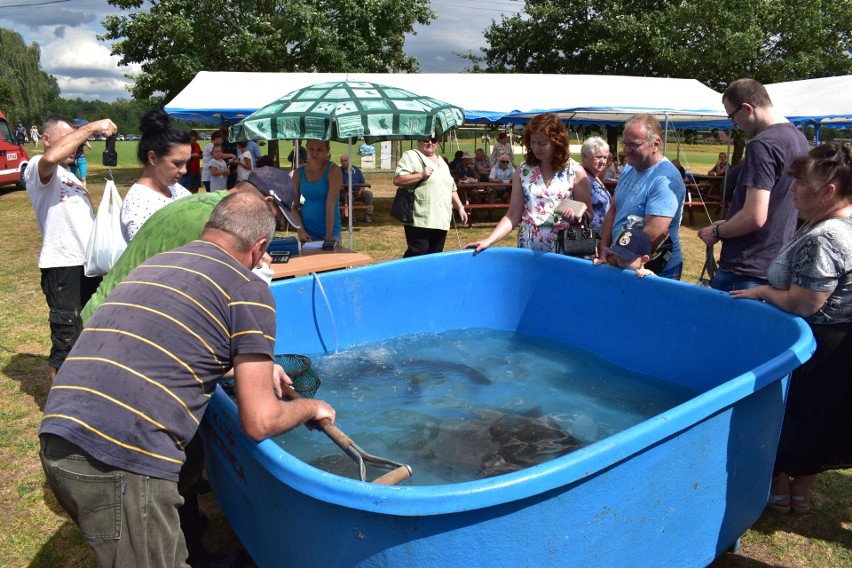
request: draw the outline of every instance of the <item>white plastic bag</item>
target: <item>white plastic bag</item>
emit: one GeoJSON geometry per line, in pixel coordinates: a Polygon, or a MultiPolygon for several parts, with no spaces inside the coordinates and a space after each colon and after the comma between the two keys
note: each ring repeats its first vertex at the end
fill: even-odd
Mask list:
{"type": "Polygon", "coordinates": [[[90,277],[101,276],[108,273],[125,249],[127,245],[121,229],[120,214],[122,202],[113,180],[107,180],[102,200],[99,207],[92,232],[88,244],[85,265],[85,274],[90,277]]]}

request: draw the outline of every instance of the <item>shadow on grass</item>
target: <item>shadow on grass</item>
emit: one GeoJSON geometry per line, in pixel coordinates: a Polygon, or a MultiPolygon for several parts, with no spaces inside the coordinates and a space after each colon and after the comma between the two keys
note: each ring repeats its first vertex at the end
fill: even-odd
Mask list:
{"type": "Polygon", "coordinates": [[[3,373],[11,379],[18,381],[21,385],[22,391],[32,396],[39,408],[43,410],[50,387],[49,372],[46,356],[29,353],[15,353],[2,369],[3,373]]]}
{"type": "MultiPolygon", "coordinates": [[[[811,495],[811,513],[806,515],[788,514],[782,515],[768,509],[750,529],[750,533],[756,533],[756,540],[763,542],[750,547],[750,556],[766,556],[771,563],[767,563],[738,554],[727,553],[719,557],[709,568],[758,568],[779,565],[769,557],[774,553],[770,551],[789,546],[790,540],[784,535],[795,534],[809,541],[825,543],[828,547],[837,551],[852,551],[852,531],[844,527],[852,518],[852,475],[835,471],[828,471],[818,476],[811,495]],[[755,548],[765,550],[765,553],[758,552],[755,548]]],[[[803,551],[803,558],[808,558],[808,553],[803,551]]],[[[843,558],[838,558],[840,565],[844,562],[843,558]]]]}
{"type": "Polygon", "coordinates": [[[89,549],[79,528],[69,519],[54,495],[49,485],[45,482],[42,486],[45,506],[52,512],[64,518],[64,522],[41,547],[29,563],[28,568],[52,568],[58,566],[93,567],[95,563],[94,556],[89,549]]]}
{"type": "Polygon", "coordinates": [[[804,515],[792,513],[783,515],[770,511],[764,513],[750,530],[769,536],[781,531],[797,534],[808,539],[816,539],[852,550],[852,531],[842,525],[852,520],[852,475],[846,474],[836,471],[829,471],[818,475],[811,494],[811,513],[804,515]]]}

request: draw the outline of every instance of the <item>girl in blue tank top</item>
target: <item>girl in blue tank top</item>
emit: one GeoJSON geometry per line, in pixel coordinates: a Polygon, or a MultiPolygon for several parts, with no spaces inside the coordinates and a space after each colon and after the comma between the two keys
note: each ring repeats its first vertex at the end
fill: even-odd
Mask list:
{"type": "Polygon", "coordinates": [[[301,222],[301,228],[297,230],[297,235],[302,242],[330,239],[341,241],[341,223],[339,205],[339,195],[342,185],[342,173],[338,166],[330,162],[330,146],[327,141],[309,140],[307,144],[308,157],[304,166],[300,167],[294,181],[296,192],[296,202],[293,211],[301,222]],[[304,204],[299,202],[304,195],[304,204]]]}

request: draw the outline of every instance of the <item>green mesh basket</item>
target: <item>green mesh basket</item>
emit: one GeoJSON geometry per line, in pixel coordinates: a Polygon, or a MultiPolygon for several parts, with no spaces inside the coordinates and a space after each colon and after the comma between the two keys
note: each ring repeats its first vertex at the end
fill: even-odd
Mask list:
{"type": "MultiPolygon", "coordinates": [[[[293,382],[292,387],[300,397],[307,398],[313,398],[321,383],[321,380],[311,366],[311,360],[306,356],[294,354],[283,354],[274,356],[274,362],[282,367],[293,382]]],[[[220,384],[227,394],[233,398],[235,395],[235,387],[234,376],[220,378],[220,384]]]]}
{"type": "Polygon", "coordinates": [[[284,354],[274,356],[275,363],[281,365],[293,382],[292,386],[299,396],[305,398],[313,398],[321,383],[321,379],[312,368],[310,359],[306,356],[294,354],[284,354]]]}

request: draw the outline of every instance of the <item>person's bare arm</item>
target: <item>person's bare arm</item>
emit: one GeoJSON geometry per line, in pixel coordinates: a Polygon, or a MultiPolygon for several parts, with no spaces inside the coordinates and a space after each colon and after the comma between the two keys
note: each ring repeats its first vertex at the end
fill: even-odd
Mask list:
{"type": "Polygon", "coordinates": [[[650,238],[652,243],[652,249],[655,250],[668,234],[670,225],[673,217],[666,217],[651,215],[646,215],[643,229],[650,238]]]}
{"type": "Polygon", "coordinates": [[[85,142],[91,136],[98,134],[108,137],[117,132],[117,127],[110,119],[104,119],[88,123],[69,132],[56,140],[50,139],[49,146],[38,163],[38,172],[40,180],[43,184],[47,184],[53,177],[58,167],[77,151],[77,148],[85,142]]]}
{"type": "Polygon", "coordinates": [[[592,210],[591,191],[591,183],[584,169],[581,168],[577,175],[573,190],[573,198],[577,201],[584,203],[587,207],[587,211],[591,214],[592,210]]]}
{"type": "Polygon", "coordinates": [[[612,230],[615,218],[616,206],[616,197],[613,195],[610,206],[603,220],[600,231],[600,238],[598,246],[598,258],[605,258],[605,251],[611,246],[612,238],[612,230]]]}
{"type": "Polygon", "coordinates": [[[237,403],[241,425],[247,436],[256,442],[288,431],[308,421],[328,418],[334,422],[335,410],[325,402],[314,399],[301,399],[285,402],[278,399],[273,388],[273,361],[267,356],[256,354],[239,355],[234,358],[234,371],[237,403]]]}
{"type": "Polygon", "coordinates": [[[520,183],[520,170],[517,169],[512,181],[512,191],[510,199],[509,207],[506,214],[500,219],[497,225],[485,240],[469,243],[464,248],[474,248],[474,255],[483,251],[509,234],[520,222],[523,213],[524,205],[524,197],[523,190],[520,183]]]}
{"type": "Polygon", "coordinates": [[[468,220],[468,215],[461,200],[458,195],[458,191],[452,191],[452,201],[453,205],[459,214],[460,220],[463,225],[466,225],[468,220]]]}
{"type": "Polygon", "coordinates": [[[730,291],[730,295],[735,298],[746,298],[763,300],[793,314],[803,317],[811,316],[823,306],[833,291],[814,291],[792,284],[789,290],[784,290],[765,285],[747,289],[730,291]]]}
{"type": "Polygon", "coordinates": [[[338,165],[332,165],[328,174],[328,186],[326,206],[326,234],[325,238],[329,240],[333,239],[334,225],[335,216],[339,206],[340,192],[342,185],[342,173],[338,165]]]}
{"type": "Polygon", "coordinates": [[[722,239],[741,237],[752,233],[763,227],[768,217],[768,211],[770,191],[749,186],[746,190],[746,199],[742,209],[727,221],[718,221],[707,227],[701,229],[697,235],[708,245],[712,245],[719,241],[712,236],[712,229],[714,225],[719,225],[718,233],[722,239]]]}

